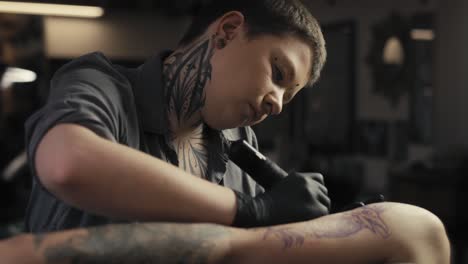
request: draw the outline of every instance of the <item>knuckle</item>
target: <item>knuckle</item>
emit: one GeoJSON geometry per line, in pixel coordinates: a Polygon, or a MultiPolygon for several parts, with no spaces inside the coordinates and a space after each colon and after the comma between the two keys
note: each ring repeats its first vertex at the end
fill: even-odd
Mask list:
{"type": "Polygon", "coordinates": [[[314,174],[314,176],[310,177],[310,180],[320,184],[323,184],[324,180],[322,175],[320,174],[314,174]],[[317,176],[318,175],[320,176],[317,176]]]}
{"type": "Polygon", "coordinates": [[[322,205],[320,206],[319,207],[318,212],[320,215],[324,215],[328,214],[329,211],[327,206],[322,205]]]}
{"type": "Polygon", "coordinates": [[[323,186],[323,191],[327,196],[328,194],[328,189],[325,185],[321,185],[323,186]]]}
{"type": "Polygon", "coordinates": [[[323,180],[324,178],[322,174],[320,173],[313,173],[314,177],[317,179],[323,180]]]}
{"type": "Polygon", "coordinates": [[[329,212],[328,208],[325,208],[320,212],[321,216],[327,215],[329,212]]]}
{"type": "Polygon", "coordinates": [[[310,173],[305,173],[303,174],[310,178],[317,179],[323,179],[323,175],[321,173],[315,172],[308,172],[310,173]]]}

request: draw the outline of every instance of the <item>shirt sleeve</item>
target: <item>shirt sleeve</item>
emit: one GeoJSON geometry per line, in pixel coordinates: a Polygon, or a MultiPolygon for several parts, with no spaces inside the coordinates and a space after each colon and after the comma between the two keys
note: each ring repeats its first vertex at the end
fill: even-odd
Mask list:
{"type": "Polygon", "coordinates": [[[26,142],[28,157],[28,161],[34,175],[36,175],[34,164],[36,150],[38,145],[44,136],[50,129],[59,124],[69,123],[80,125],[89,129],[98,135],[114,142],[118,141],[121,133],[120,129],[121,125],[119,121],[123,105],[119,90],[121,81],[117,75],[114,76],[109,70],[102,66],[81,61],[82,62],[66,66],[63,69],[59,70],[51,82],[51,89],[48,101],[45,106],[27,120],[25,127],[26,131],[26,142]]]}

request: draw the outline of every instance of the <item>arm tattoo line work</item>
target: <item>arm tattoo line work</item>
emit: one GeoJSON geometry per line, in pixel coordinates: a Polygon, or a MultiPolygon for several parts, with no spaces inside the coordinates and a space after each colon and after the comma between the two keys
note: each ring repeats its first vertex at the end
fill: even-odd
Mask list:
{"type": "Polygon", "coordinates": [[[316,226],[316,223],[308,223],[306,228],[278,227],[270,227],[265,231],[263,239],[265,240],[272,236],[278,239],[283,243],[283,249],[288,249],[294,247],[301,247],[304,243],[306,239],[347,238],[363,230],[368,230],[377,236],[383,239],[387,239],[391,236],[391,232],[387,225],[380,216],[385,209],[376,205],[371,206],[366,206],[357,210],[345,213],[338,217],[329,219],[326,225],[321,225],[320,228],[316,226]]]}
{"type": "MultiPolygon", "coordinates": [[[[107,263],[112,264],[134,263],[138,264],[155,263],[199,263],[199,264],[225,260],[228,255],[223,255],[223,248],[230,245],[233,233],[227,228],[222,226],[209,224],[195,224],[187,225],[164,223],[133,224],[110,225],[83,230],[83,232],[74,234],[62,242],[47,242],[48,238],[41,235],[35,236],[33,240],[36,251],[44,256],[45,263],[50,264],[60,263],[89,264],[107,263]]],[[[317,224],[317,221],[305,222],[293,227],[271,227],[263,231],[263,240],[270,239],[278,240],[282,244],[283,250],[302,247],[307,240],[333,239],[350,237],[362,231],[368,230],[377,237],[383,239],[388,239],[393,235],[381,216],[384,211],[384,206],[368,206],[333,217],[329,217],[326,222],[317,224]]],[[[258,231],[258,227],[249,231],[258,231]]]]}
{"type": "Polygon", "coordinates": [[[89,264],[107,263],[114,264],[133,263],[137,264],[158,263],[209,263],[221,239],[229,236],[229,230],[220,226],[199,224],[184,227],[180,225],[159,223],[160,224],[146,224],[112,225],[94,228],[83,234],[74,236],[59,244],[44,246],[44,257],[47,264],[58,263],[89,264]]]}

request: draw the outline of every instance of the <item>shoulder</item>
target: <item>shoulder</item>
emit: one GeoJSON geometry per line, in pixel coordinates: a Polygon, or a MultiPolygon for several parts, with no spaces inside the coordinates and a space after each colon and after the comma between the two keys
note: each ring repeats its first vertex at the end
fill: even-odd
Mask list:
{"type": "Polygon", "coordinates": [[[131,85],[127,77],[123,75],[111,61],[100,52],[93,52],[74,59],[63,66],[55,73],[51,80],[50,93],[52,97],[56,96],[61,97],[65,94],[76,93],[81,93],[81,92],[104,95],[112,97],[118,97],[121,95],[126,97],[131,96],[131,85]]]}
{"type": "Polygon", "coordinates": [[[110,80],[114,82],[126,84],[128,81],[126,77],[118,71],[116,66],[101,52],[93,52],[74,59],[64,65],[58,70],[55,73],[52,79],[52,85],[65,79],[66,81],[75,80],[79,81],[84,79],[89,82],[103,80],[110,80]]]}
{"type": "Polygon", "coordinates": [[[56,76],[64,74],[69,71],[84,68],[94,68],[99,70],[108,71],[114,68],[111,61],[101,52],[92,52],[73,59],[69,62],[63,65],[55,74],[56,76]]]}

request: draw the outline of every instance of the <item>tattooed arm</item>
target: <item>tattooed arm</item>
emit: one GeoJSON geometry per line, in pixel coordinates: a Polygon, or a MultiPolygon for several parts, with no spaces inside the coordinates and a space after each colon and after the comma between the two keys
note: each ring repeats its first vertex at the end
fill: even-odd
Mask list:
{"type": "Polygon", "coordinates": [[[348,212],[332,215],[305,222],[266,228],[246,230],[207,224],[168,224],[160,223],[148,224],[114,225],[95,228],[75,230],[45,235],[25,235],[0,243],[0,258],[8,263],[22,264],[27,263],[76,263],[89,264],[108,263],[254,263],[317,263],[321,264],[332,263],[402,263],[449,264],[449,246],[445,230],[439,219],[424,209],[408,205],[391,203],[383,203],[368,206],[348,212]]]}
{"type": "Polygon", "coordinates": [[[189,225],[162,223],[156,224],[134,224],[112,225],[94,228],[72,230],[44,235],[26,235],[9,240],[11,248],[6,255],[0,242],[0,255],[1,263],[13,263],[17,264],[28,263],[56,263],[91,264],[104,263],[108,264],[127,263],[215,263],[226,257],[223,253],[228,252],[230,230],[221,226],[204,224],[193,224],[189,225]],[[19,253],[14,254],[12,250],[19,253]]]}

